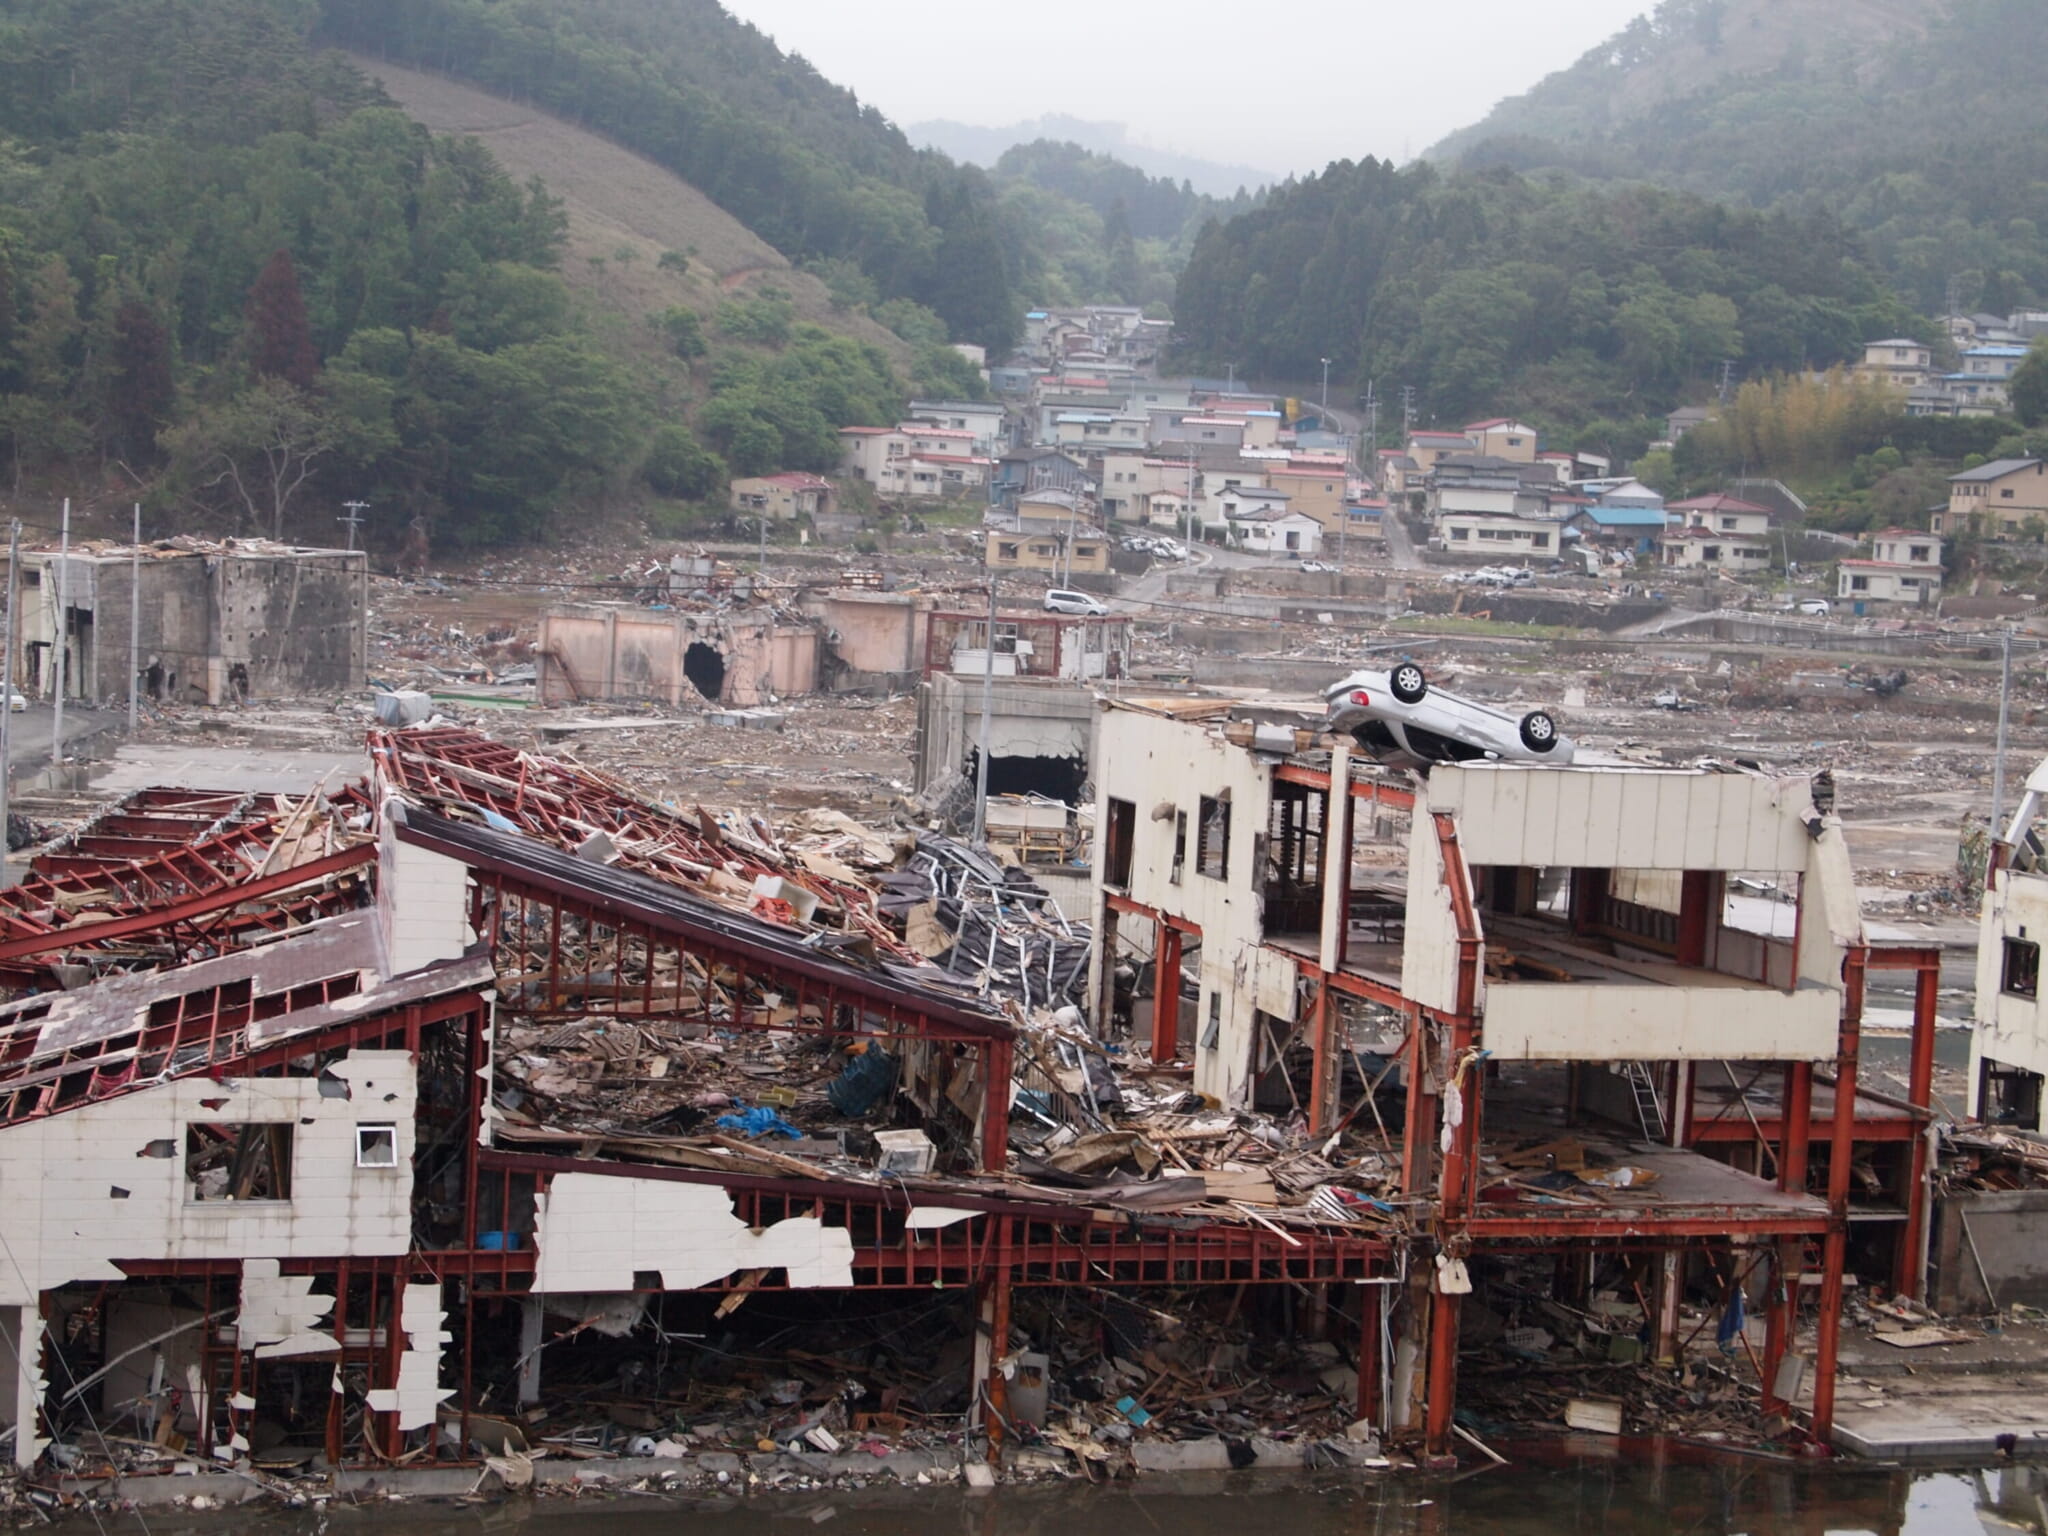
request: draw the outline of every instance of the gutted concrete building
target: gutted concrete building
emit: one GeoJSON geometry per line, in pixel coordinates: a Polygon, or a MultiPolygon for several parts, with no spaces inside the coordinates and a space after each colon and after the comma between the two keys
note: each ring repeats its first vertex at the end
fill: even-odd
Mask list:
{"type": "Polygon", "coordinates": [[[750,707],[816,690],[822,644],[815,624],[786,621],[770,610],[652,609],[621,603],[585,603],[553,608],[542,617],[539,651],[539,701],[548,705],[615,700],[644,700],[676,706],[694,702],[750,707]]]}
{"type": "Polygon", "coordinates": [[[1299,1112],[1314,1134],[1370,1114],[1407,1193],[1432,1212],[1403,1287],[1368,1296],[1369,1323],[1396,1338],[1382,1381],[1389,1430],[1417,1426],[1432,1452],[1449,1448],[1465,1298],[1496,1326],[1536,1295],[1568,1308],[1637,1307],[1654,1358],[1678,1358],[1680,1300],[1749,1295],[1758,1318],[1745,1334],[1767,1410],[1796,1395],[1802,1363],[1787,1364],[1802,1298],[1815,1301],[1813,1432],[1832,1434],[1835,1353],[1846,1264],[1921,1293],[1936,953],[1875,947],[1866,934],[1827,780],[1720,767],[1458,765],[1438,767],[1418,784],[1354,762],[1349,738],[1318,738],[1318,711],[1166,701],[1104,701],[1098,738],[1095,1002],[1099,1027],[1149,1039],[1153,1068],[1187,1066],[1194,1089],[1233,1108],[1299,1112]],[[1903,1103],[1856,1094],[1864,975],[1879,965],[1917,972],[1912,1091],[1903,1103]]]}
{"type": "Polygon", "coordinates": [[[209,543],[180,537],[139,548],[100,543],[73,546],[67,559],[54,550],[23,551],[17,685],[36,698],[53,696],[57,677],[56,646],[64,645],[65,696],[90,702],[118,702],[128,698],[131,613],[139,609],[135,651],[140,690],[148,698],[215,705],[239,699],[336,692],[361,686],[367,673],[367,556],[361,552],[288,546],[254,538],[209,543]]]}

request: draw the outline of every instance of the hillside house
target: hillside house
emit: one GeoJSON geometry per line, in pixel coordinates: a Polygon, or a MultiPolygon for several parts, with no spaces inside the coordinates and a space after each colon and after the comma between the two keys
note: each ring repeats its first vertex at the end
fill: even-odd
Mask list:
{"type": "Polygon", "coordinates": [[[1672,503],[1665,509],[1684,528],[1767,540],[1772,528],[1772,513],[1768,507],[1724,494],[1714,494],[1672,503]]]}
{"type": "Polygon", "coordinates": [[[1910,338],[1889,338],[1866,343],[1862,361],[1851,370],[1861,376],[1881,379],[1906,389],[1930,383],[1932,373],[1932,352],[1928,346],[1910,338]]]}
{"type": "Polygon", "coordinates": [[[1561,526],[1552,519],[1511,513],[1457,512],[1443,514],[1437,521],[1438,535],[1445,552],[1496,561],[1503,558],[1547,560],[1556,556],[1560,546],[1561,526]]]}
{"type": "Polygon", "coordinates": [[[1498,418],[1467,424],[1464,434],[1475,450],[1487,456],[1519,463],[1534,463],[1537,458],[1538,435],[1535,429],[1510,418],[1498,418]]]}
{"type": "Polygon", "coordinates": [[[1739,533],[1723,533],[1702,527],[1692,526],[1669,531],[1660,540],[1661,564],[1668,568],[1692,570],[1701,569],[1735,576],[1768,571],[1770,558],[1769,538],[1739,533]]]}
{"type": "Polygon", "coordinates": [[[1606,507],[1594,505],[1577,509],[1563,520],[1566,528],[1576,531],[1585,542],[1604,548],[1623,550],[1639,555],[1654,554],[1668,526],[1666,514],[1657,508],[1626,506],[1606,507]]]}
{"type": "Polygon", "coordinates": [[[734,512],[750,517],[764,517],[780,521],[831,514],[836,508],[836,492],[832,482],[820,476],[799,472],[786,472],[774,475],[735,478],[729,486],[729,506],[734,512]]]}
{"type": "Polygon", "coordinates": [[[1232,541],[1249,552],[1282,555],[1293,558],[1315,557],[1323,548],[1324,527],[1317,519],[1283,505],[1246,510],[1229,523],[1232,541]]]}
{"type": "Polygon", "coordinates": [[[1890,528],[1873,535],[1871,558],[1848,558],[1838,562],[1838,597],[1860,612],[1872,604],[1903,604],[1931,608],[1939,602],[1942,586],[1942,539],[1924,531],[1890,528]]]}
{"type": "Polygon", "coordinates": [[[2030,522],[2048,520],[2048,462],[2031,458],[1996,460],[1949,477],[1950,497],[1947,509],[1932,514],[1932,533],[1947,536],[1971,530],[1990,538],[2012,538],[2022,533],[2030,522]]]}
{"type": "Polygon", "coordinates": [[[968,433],[971,439],[970,452],[978,456],[993,457],[1007,445],[1006,413],[1002,404],[991,402],[913,401],[906,407],[905,422],[968,433]]]}

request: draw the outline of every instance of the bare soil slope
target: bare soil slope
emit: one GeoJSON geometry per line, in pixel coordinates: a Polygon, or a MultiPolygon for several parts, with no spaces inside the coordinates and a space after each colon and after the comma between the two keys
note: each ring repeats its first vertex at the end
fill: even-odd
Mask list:
{"type": "Polygon", "coordinates": [[[362,53],[344,55],[381,86],[408,114],[437,133],[472,135],[486,144],[507,172],[521,182],[537,175],[565,205],[571,237],[563,276],[625,322],[620,339],[656,349],[660,344],[646,318],[673,303],[709,312],[721,299],[765,280],[789,293],[802,317],[884,347],[900,365],[909,351],[897,337],[868,318],[836,310],[822,282],[793,268],[786,258],[688,183],[649,159],[535,108],[429,73],[408,69],[362,53]],[[687,274],[658,270],[656,263],[666,250],[690,254],[687,274]]]}

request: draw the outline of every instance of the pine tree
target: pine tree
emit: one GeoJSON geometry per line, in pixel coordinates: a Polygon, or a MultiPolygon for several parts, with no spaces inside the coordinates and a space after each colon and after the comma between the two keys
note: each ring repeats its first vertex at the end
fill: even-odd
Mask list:
{"type": "Polygon", "coordinates": [[[278,378],[301,389],[312,387],[318,367],[304,300],[291,253],[280,247],[267,262],[251,290],[247,308],[252,373],[259,378],[278,378]]]}
{"type": "Polygon", "coordinates": [[[170,335],[147,304],[133,297],[120,305],[115,317],[112,368],[109,382],[108,419],[117,449],[131,456],[153,449],[157,431],[167,418],[174,394],[170,335]]]}

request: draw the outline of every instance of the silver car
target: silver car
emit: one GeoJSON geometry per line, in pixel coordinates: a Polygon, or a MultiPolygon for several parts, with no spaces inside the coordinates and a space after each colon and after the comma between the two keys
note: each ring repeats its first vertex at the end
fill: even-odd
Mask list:
{"type": "Polygon", "coordinates": [[[1350,734],[1370,756],[1386,764],[1425,771],[1435,763],[1498,760],[1562,765],[1572,762],[1575,749],[1571,739],[1561,734],[1552,716],[1538,709],[1518,718],[1474,701],[1431,688],[1419,664],[1404,661],[1387,671],[1359,670],[1326,690],[1326,730],[1350,734]]]}

